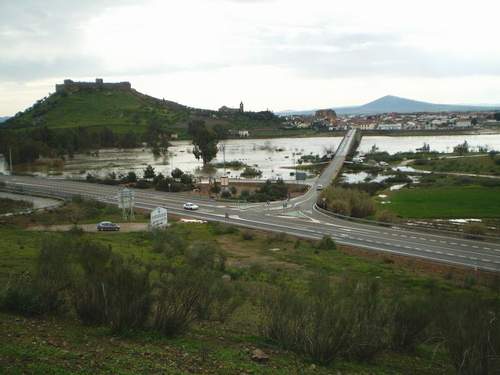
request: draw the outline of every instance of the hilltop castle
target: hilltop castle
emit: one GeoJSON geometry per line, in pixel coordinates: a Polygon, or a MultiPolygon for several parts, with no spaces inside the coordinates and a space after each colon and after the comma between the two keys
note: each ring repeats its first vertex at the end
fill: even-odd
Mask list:
{"type": "Polygon", "coordinates": [[[63,84],[55,84],[56,93],[71,92],[75,92],[81,89],[112,89],[127,90],[131,90],[131,86],[130,82],[106,83],[103,82],[104,79],[96,78],[95,82],[75,82],[69,79],[64,80],[63,84]]]}

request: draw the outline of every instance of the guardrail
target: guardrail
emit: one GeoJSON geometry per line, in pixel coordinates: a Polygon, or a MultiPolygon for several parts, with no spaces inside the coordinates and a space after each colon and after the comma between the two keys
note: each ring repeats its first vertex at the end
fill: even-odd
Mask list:
{"type": "Polygon", "coordinates": [[[500,237],[485,235],[474,235],[456,231],[451,231],[424,226],[413,225],[402,223],[383,222],[372,220],[357,218],[339,214],[326,210],[315,203],[314,208],[319,212],[326,215],[340,219],[374,226],[389,227],[395,229],[399,229],[426,232],[433,232],[438,234],[450,236],[450,235],[468,239],[479,240],[486,240],[492,242],[500,242],[500,237]]]}

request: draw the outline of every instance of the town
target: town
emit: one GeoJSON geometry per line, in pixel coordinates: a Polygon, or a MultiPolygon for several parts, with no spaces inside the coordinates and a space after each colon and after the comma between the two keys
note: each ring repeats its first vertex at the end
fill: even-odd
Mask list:
{"type": "Polygon", "coordinates": [[[407,114],[397,113],[389,113],[369,115],[365,114],[359,115],[337,115],[335,111],[330,109],[316,111],[313,115],[289,115],[285,117],[285,129],[312,129],[320,131],[342,131],[350,129],[357,129],[365,131],[423,131],[444,130],[448,131],[470,129],[486,128],[495,126],[500,123],[500,114],[494,111],[468,112],[418,113],[411,113],[407,114]]]}

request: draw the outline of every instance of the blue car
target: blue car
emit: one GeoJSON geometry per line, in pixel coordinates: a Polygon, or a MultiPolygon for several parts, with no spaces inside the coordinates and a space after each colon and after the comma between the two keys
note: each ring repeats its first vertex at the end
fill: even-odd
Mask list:
{"type": "Polygon", "coordinates": [[[118,231],[120,230],[120,226],[117,224],[108,221],[104,221],[97,224],[97,230],[100,231],[118,231]]]}

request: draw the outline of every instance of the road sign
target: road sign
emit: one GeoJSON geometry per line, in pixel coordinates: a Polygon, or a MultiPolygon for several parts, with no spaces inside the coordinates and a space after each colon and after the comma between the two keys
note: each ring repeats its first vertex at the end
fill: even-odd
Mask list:
{"type": "Polygon", "coordinates": [[[119,191],[118,198],[118,204],[122,211],[124,219],[130,219],[134,218],[134,213],[135,195],[134,191],[130,189],[125,188],[119,191]]]}
{"type": "Polygon", "coordinates": [[[306,180],[307,176],[307,174],[303,172],[296,172],[295,176],[296,178],[296,180],[306,180]]]}
{"type": "Polygon", "coordinates": [[[222,187],[227,187],[229,184],[229,180],[228,176],[224,176],[220,177],[220,182],[222,187]]]}
{"type": "Polygon", "coordinates": [[[151,212],[150,219],[150,224],[151,228],[157,229],[164,228],[168,225],[168,216],[167,209],[162,207],[157,207],[151,212]]]}

